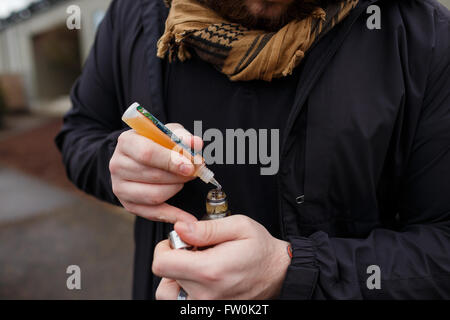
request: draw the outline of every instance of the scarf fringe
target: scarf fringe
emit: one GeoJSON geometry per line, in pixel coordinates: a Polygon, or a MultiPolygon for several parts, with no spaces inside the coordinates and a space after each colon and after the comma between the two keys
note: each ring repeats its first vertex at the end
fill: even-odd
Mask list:
{"type": "Polygon", "coordinates": [[[164,59],[167,53],[170,49],[170,43],[172,40],[174,36],[175,35],[171,32],[167,32],[158,40],[157,45],[157,57],[164,59]]]}
{"type": "Polygon", "coordinates": [[[321,19],[319,20],[325,21],[326,19],[326,13],[324,9],[319,7],[318,7],[311,13],[311,17],[317,19],[321,19]]]}
{"type": "Polygon", "coordinates": [[[286,68],[282,71],[282,75],[285,76],[291,75],[293,72],[293,71],[298,65],[304,57],[304,52],[300,50],[297,50],[294,55],[291,59],[286,68]]]}
{"type": "MultiPolygon", "coordinates": [[[[289,75],[292,75],[293,71],[300,63],[303,59],[305,55],[305,52],[301,50],[297,50],[294,54],[294,55],[289,62],[286,68],[282,71],[282,75],[285,77],[289,75]]],[[[318,7],[312,12],[311,17],[314,19],[318,19],[322,21],[322,22],[326,20],[326,12],[322,8],[318,7]]]]}
{"type": "Polygon", "coordinates": [[[157,57],[164,59],[167,54],[170,62],[172,62],[174,58],[175,51],[176,51],[176,55],[179,60],[183,62],[191,58],[191,55],[188,49],[183,40],[186,36],[186,32],[182,34],[175,34],[171,31],[164,34],[157,42],[157,57]],[[172,45],[172,42],[175,42],[175,45],[172,45]]]}
{"type": "Polygon", "coordinates": [[[183,62],[191,58],[191,55],[186,46],[183,42],[181,42],[178,48],[178,51],[177,56],[180,61],[183,62]]]}

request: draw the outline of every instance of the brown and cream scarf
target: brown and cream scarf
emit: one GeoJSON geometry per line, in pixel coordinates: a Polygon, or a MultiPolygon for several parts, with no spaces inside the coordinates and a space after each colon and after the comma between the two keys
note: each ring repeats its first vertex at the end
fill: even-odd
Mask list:
{"type": "Polygon", "coordinates": [[[259,30],[250,30],[238,24],[231,23],[222,18],[212,10],[203,6],[194,0],[172,0],[169,15],[166,21],[165,33],[158,42],[158,57],[163,58],[167,56],[170,62],[177,57],[181,62],[191,57],[190,48],[202,59],[212,64],[233,81],[265,80],[266,81],[287,76],[299,65],[308,49],[324,35],[347,16],[352,9],[356,7],[359,0],[345,0],[336,3],[324,9],[317,7],[310,16],[304,19],[292,21],[276,32],[270,32],[259,30]]]}

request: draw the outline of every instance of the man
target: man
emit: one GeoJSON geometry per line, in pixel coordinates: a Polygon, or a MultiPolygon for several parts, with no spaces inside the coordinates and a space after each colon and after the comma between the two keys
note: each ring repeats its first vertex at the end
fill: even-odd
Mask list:
{"type": "MultiPolygon", "coordinates": [[[[160,0],[118,1],[113,2],[98,32],[96,41],[82,74],[72,90],[73,109],[66,115],[64,126],[56,141],[62,152],[69,176],[78,187],[98,198],[124,207],[136,215],[135,236],[136,247],[133,297],[137,299],[177,299],[182,287],[190,299],[363,299],[450,298],[450,127],[449,12],[434,0],[417,1],[213,0],[175,0],[164,3],[160,0]],[[120,119],[126,108],[136,100],[193,146],[198,148],[201,138],[191,138],[195,121],[224,135],[231,129],[252,129],[271,134],[272,140],[259,138],[259,147],[279,151],[279,169],[274,174],[262,175],[265,162],[236,164],[234,152],[228,159],[207,163],[227,192],[234,216],[214,221],[197,221],[204,213],[204,200],[209,187],[192,176],[195,168],[185,159],[128,129],[120,119]],[[209,248],[201,251],[171,250],[166,237],[173,224],[182,239],[195,246],[209,248]],[[379,8],[380,28],[370,28],[369,18],[379,8]]],[[[245,151],[251,153],[250,142],[245,151]]]]}

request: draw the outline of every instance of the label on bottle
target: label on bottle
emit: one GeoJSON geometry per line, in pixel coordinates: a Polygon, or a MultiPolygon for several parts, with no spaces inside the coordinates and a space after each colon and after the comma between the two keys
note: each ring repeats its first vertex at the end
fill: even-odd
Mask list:
{"type": "Polygon", "coordinates": [[[198,156],[199,154],[198,153],[194,151],[182,142],[182,140],[178,137],[168,128],[154,116],[144,108],[141,106],[139,106],[135,109],[141,114],[151,121],[155,126],[168,136],[170,139],[184,150],[188,152],[192,157],[198,156]]]}

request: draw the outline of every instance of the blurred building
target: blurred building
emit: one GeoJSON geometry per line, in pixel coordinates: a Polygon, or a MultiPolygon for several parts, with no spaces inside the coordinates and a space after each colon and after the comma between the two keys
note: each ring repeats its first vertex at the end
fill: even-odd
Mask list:
{"type": "Polygon", "coordinates": [[[68,107],[68,101],[67,96],[74,81],[80,73],[83,63],[87,56],[95,37],[96,28],[101,21],[109,5],[112,0],[35,0],[27,7],[0,20],[0,85],[3,89],[4,100],[9,97],[11,107],[20,108],[21,104],[33,110],[42,110],[50,108],[59,102],[63,109],[68,107]],[[67,21],[72,15],[73,11],[68,10],[69,6],[79,6],[81,19],[80,29],[74,29],[70,30],[67,26],[67,21]]]}

